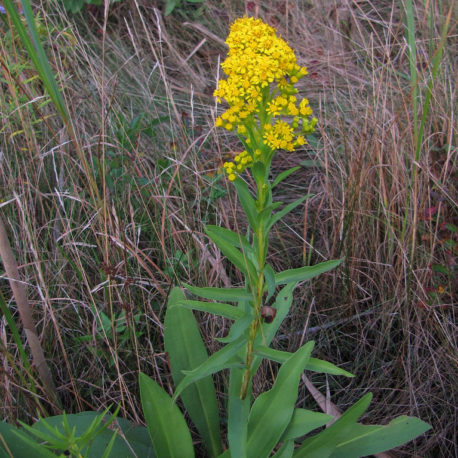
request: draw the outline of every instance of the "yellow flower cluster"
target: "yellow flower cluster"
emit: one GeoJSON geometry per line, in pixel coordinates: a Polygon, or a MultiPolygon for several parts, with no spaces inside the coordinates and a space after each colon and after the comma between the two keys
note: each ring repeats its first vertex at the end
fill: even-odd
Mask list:
{"type": "Polygon", "coordinates": [[[230,181],[234,181],[237,175],[242,172],[253,163],[253,159],[249,153],[245,150],[240,153],[234,158],[234,162],[225,162],[223,166],[227,174],[230,181]]]}
{"type": "Polygon", "coordinates": [[[267,165],[276,149],[291,150],[306,143],[303,135],[312,132],[316,123],[316,118],[310,119],[312,112],[307,99],[298,100],[296,96],[298,92],[294,86],[307,72],[306,68],[298,65],[293,51],[284,40],[276,35],[276,30],[259,19],[245,17],[234,21],[226,42],[229,47],[228,57],[221,65],[228,78],[219,82],[214,94],[219,103],[223,98],[230,107],[216,120],[215,125],[231,131],[235,129],[247,149],[237,156],[234,163],[225,163],[224,167],[230,180],[234,180],[238,174],[257,160],[261,160],[267,165]],[[291,124],[276,118],[294,116],[291,124]]]}

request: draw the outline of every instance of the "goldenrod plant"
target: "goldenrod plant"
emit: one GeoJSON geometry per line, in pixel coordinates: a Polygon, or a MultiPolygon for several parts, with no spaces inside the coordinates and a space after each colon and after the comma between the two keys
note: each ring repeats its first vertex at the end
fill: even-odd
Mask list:
{"type": "MultiPolygon", "coordinates": [[[[229,54],[222,66],[227,78],[219,82],[215,95],[220,102],[225,101],[229,106],[215,121],[215,125],[236,133],[242,145],[240,152],[223,166],[228,181],[233,184],[248,222],[248,229],[244,234],[216,226],[207,226],[205,233],[244,277],[244,284],[229,288],[199,287],[183,284],[171,291],[166,312],[164,338],[176,389],[172,396],[155,381],[143,373],[139,375],[140,396],[147,428],[132,427],[127,420],[116,419],[117,411],[109,418],[107,409],[103,413],[85,412],[41,419],[31,427],[23,424],[21,429],[0,421],[0,456],[126,456],[189,457],[202,454],[203,450],[194,448],[193,436],[180,406],[184,407],[210,457],[234,457],[360,457],[382,452],[405,443],[430,429],[429,425],[414,417],[401,416],[384,425],[365,425],[358,422],[369,406],[371,394],[367,394],[337,418],[322,412],[305,409],[297,401],[299,386],[304,370],[353,378],[350,373],[326,361],[312,357],[314,342],[308,342],[292,353],[271,348],[275,335],[292,306],[294,289],[299,283],[336,268],[343,260],[330,260],[316,265],[276,272],[267,262],[270,231],[279,220],[306,200],[308,195],[286,205],[274,200],[275,187],[298,170],[297,166],[272,177],[271,165],[278,150],[293,151],[306,144],[306,136],[313,131],[317,122],[307,99],[299,97],[296,83],[307,75],[306,68],[298,65],[293,51],[274,29],[258,19],[244,18],[234,22],[228,37],[229,54]],[[209,313],[230,320],[232,324],[226,337],[217,339],[223,346],[209,357],[192,310],[209,313]],[[253,393],[253,379],[264,359],[280,364],[271,386],[256,397],[253,393]],[[219,397],[228,412],[222,415],[212,375],[223,370],[229,370],[227,393],[219,397]]],[[[5,0],[4,5],[46,89],[71,137],[75,138],[67,109],[39,40],[30,3],[22,0],[24,23],[12,0],[5,0]]],[[[20,337],[1,293],[0,305],[20,344],[20,337]]],[[[94,202],[100,202],[100,195],[90,179],[88,189],[94,202]]],[[[75,147],[84,170],[89,170],[88,164],[75,139],[75,147]]]]}
{"type": "Polygon", "coordinates": [[[353,377],[350,373],[328,362],[311,357],[314,341],[307,342],[294,353],[272,349],[270,344],[291,307],[295,285],[337,267],[343,260],[330,260],[316,265],[276,272],[266,261],[269,243],[269,232],[279,220],[310,196],[305,196],[287,205],[274,201],[273,194],[275,187],[299,168],[294,167],[273,177],[269,175],[276,150],[292,151],[306,144],[305,136],[313,131],[317,121],[306,98],[300,98],[295,84],[308,74],[306,68],[298,65],[293,51],[274,29],[259,19],[245,17],[234,21],[226,42],[230,51],[222,67],[228,78],[220,81],[214,94],[219,102],[226,101],[229,107],[216,120],[216,126],[236,132],[244,149],[232,161],[224,163],[225,175],[234,186],[250,227],[245,235],[217,226],[206,226],[206,235],[244,276],[244,286],[228,288],[183,286],[192,295],[208,301],[187,299],[180,288],[174,288],[170,294],[165,320],[165,348],[168,353],[176,389],[172,398],[155,381],[140,373],[141,399],[153,446],[158,456],[194,457],[192,439],[184,418],[176,403],[180,399],[201,436],[209,456],[268,458],[273,453],[278,457],[359,457],[381,452],[403,444],[428,430],[430,426],[415,417],[398,417],[385,426],[367,426],[357,422],[369,405],[372,396],[369,392],[337,419],[327,414],[296,407],[299,382],[304,371],[311,371],[353,377]],[[192,309],[231,319],[232,325],[226,337],[218,340],[225,346],[209,357],[200,335],[192,309]],[[263,359],[278,362],[280,367],[272,387],[253,399],[252,386],[253,379],[263,359]],[[229,369],[227,400],[227,418],[220,419],[215,389],[211,375],[229,369]],[[222,439],[221,424],[227,424],[227,439],[222,439]],[[306,435],[332,422],[330,427],[301,439],[306,435]],[[244,180],[243,172],[251,174],[253,180],[244,180]],[[249,186],[249,181],[255,184],[254,193],[249,186]]]}

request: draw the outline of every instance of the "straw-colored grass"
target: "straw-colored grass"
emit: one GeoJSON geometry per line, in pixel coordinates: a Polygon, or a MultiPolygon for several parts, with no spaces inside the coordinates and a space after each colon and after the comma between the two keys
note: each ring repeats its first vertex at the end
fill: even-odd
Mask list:
{"type": "MultiPolygon", "coordinates": [[[[185,2],[167,18],[161,13],[162,2],[123,1],[104,8],[87,8],[82,16],[69,17],[50,1],[37,8],[40,36],[69,114],[67,126],[54,107],[18,37],[9,32],[0,42],[0,190],[0,212],[37,325],[38,333],[63,408],[68,412],[105,408],[111,403],[121,404],[121,416],[142,423],[136,375],[140,369],[173,390],[162,337],[164,309],[169,289],[181,281],[201,285],[235,284],[241,280],[203,234],[203,225],[213,223],[243,230],[245,225],[227,181],[218,174],[221,162],[239,148],[237,138],[213,127],[217,109],[213,96],[230,22],[244,14],[257,15],[278,29],[310,72],[301,85],[319,120],[319,128],[306,149],[293,153],[279,153],[273,163],[280,171],[303,161],[303,167],[276,190],[278,199],[289,202],[309,191],[315,195],[273,231],[270,264],[278,270],[345,256],[344,266],[296,289],[294,309],[274,345],[292,351],[306,338],[316,340],[316,354],[358,375],[354,380],[310,376],[311,382],[343,409],[369,391],[375,393],[369,420],[381,423],[401,414],[415,415],[432,424],[434,430],[395,453],[399,456],[451,457],[456,453],[456,252],[457,231],[455,74],[456,30],[452,14],[455,1],[410,2],[366,1],[205,1],[202,7],[185,2]],[[440,50],[441,61],[434,74],[434,59],[440,50]]],[[[51,414],[56,406],[27,361],[12,328],[23,329],[4,268],[0,264],[0,302],[11,311],[13,321],[0,320],[0,404],[3,419],[32,421],[38,412],[51,414]]],[[[213,337],[225,334],[224,322],[201,315],[202,331],[211,352],[216,348],[213,337]]],[[[266,387],[271,380],[271,369],[264,367],[257,383],[266,387]]],[[[306,405],[310,396],[304,386],[301,397],[306,405]]],[[[2,36],[8,29],[7,23],[0,23],[2,36]]]]}

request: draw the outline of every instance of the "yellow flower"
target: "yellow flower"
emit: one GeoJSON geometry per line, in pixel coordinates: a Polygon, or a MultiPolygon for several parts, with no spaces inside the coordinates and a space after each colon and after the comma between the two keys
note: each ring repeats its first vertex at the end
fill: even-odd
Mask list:
{"type": "Polygon", "coordinates": [[[257,161],[269,162],[275,150],[282,149],[289,151],[306,144],[305,135],[314,131],[317,120],[311,117],[312,113],[308,100],[297,97],[298,91],[294,85],[308,73],[306,68],[298,65],[293,51],[285,41],[277,35],[276,30],[259,19],[245,17],[236,20],[232,25],[226,41],[229,48],[227,57],[221,66],[227,78],[219,81],[218,86],[214,93],[218,103],[225,101],[229,107],[215,120],[215,125],[230,130],[235,130],[243,141],[248,150],[236,155],[233,162],[225,163],[224,167],[228,178],[232,181],[243,171],[257,161]]]}

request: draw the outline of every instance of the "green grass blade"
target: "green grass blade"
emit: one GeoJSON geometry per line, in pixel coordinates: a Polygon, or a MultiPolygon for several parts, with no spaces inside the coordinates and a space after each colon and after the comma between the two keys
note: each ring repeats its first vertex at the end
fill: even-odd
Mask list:
{"type": "Polygon", "coordinates": [[[63,98],[59,90],[56,81],[40,39],[35,23],[33,12],[29,0],[21,0],[21,3],[28,30],[23,23],[12,0],[4,0],[4,5],[11,18],[12,22],[38,73],[42,82],[63,120],[67,122],[69,118],[68,112],[63,98]]]}
{"type": "MultiPolygon", "coordinates": [[[[27,354],[22,343],[18,329],[11,313],[0,290],[0,309],[11,331],[13,339],[18,349],[20,356],[21,361],[28,373],[31,373],[31,366],[29,362],[27,354]]],[[[34,387],[35,387],[33,380],[31,380],[34,387]]]]}

